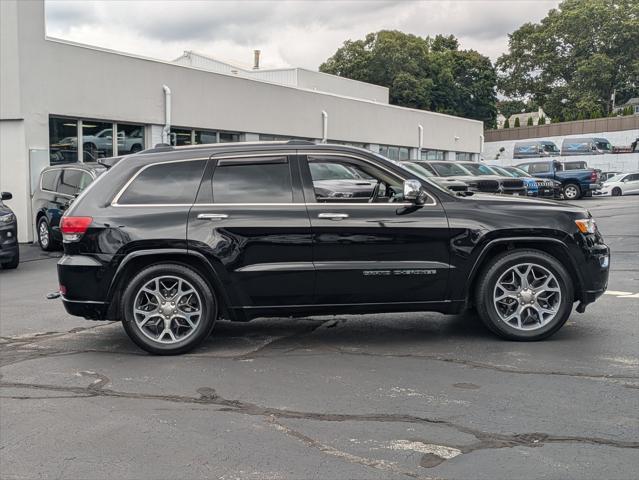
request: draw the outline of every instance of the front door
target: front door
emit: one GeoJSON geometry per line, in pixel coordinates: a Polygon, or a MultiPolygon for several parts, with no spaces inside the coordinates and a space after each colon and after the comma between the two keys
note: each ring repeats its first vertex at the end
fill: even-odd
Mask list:
{"type": "Polygon", "coordinates": [[[308,154],[301,162],[307,205],[312,228],[314,248],[313,260],[316,271],[316,304],[356,304],[434,302],[445,299],[449,268],[448,223],[441,205],[431,195],[425,205],[418,207],[403,202],[403,178],[392,171],[378,165],[365,156],[337,154],[308,154]]]}
{"type": "Polygon", "coordinates": [[[189,248],[203,254],[216,266],[233,307],[250,308],[269,307],[278,308],[312,303],[314,284],[310,223],[301,192],[299,171],[295,156],[283,153],[264,155],[234,155],[230,157],[212,158],[199,191],[197,199],[190,212],[187,233],[189,248]]]}

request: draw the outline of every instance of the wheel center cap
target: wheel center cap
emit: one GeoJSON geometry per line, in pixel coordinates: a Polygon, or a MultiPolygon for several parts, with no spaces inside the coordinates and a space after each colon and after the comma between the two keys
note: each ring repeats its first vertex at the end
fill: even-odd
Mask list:
{"type": "Polygon", "coordinates": [[[521,291],[521,297],[523,302],[525,303],[529,303],[533,301],[534,297],[534,296],[533,292],[529,289],[525,289],[521,291]]]}
{"type": "Polygon", "coordinates": [[[171,315],[173,312],[173,307],[172,307],[168,305],[162,307],[162,313],[165,315],[171,315]]]}

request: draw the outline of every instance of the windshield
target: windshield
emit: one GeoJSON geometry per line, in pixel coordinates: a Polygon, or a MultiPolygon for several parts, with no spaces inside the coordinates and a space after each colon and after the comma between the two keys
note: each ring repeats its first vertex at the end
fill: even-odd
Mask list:
{"type": "Polygon", "coordinates": [[[543,146],[543,150],[546,152],[556,152],[558,153],[560,151],[557,146],[553,143],[544,143],[543,146]]]}
{"type": "Polygon", "coordinates": [[[447,177],[452,176],[468,176],[473,174],[470,171],[459,165],[451,162],[440,162],[431,164],[439,176],[447,177]]]}
{"type": "Polygon", "coordinates": [[[339,180],[343,179],[354,180],[361,178],[355,174],[355,173],[344,166],[336,163],[314,163],[309,164],[313,180],[339,180]]]}
{"type": "Polygon", "coordinates": [[[611,144],[607,141],[596,141],[596,145],[599,150],[611,151],[611,144]]]}
{"type": "Polygon", "coordinates": [[[424,167],[418,164],[409,162],[403,162],[405,163],[401,163],[401,166],[410,171],[416,174],[426,177],[431,177],[435,176],[428,170],[424,167]]]}
{"type": "Polygon", "coordinates": [[[479,176],[484,175],[495,175],[496,173],[489,167],[485,165],[472,163],[464,163],[464,167],[475,175],[479,176]]]}
{"type": "Polygon", "coordinates": [[[625,174],[617,174],[611,177],[606,180],[606,183],[611,182],[616,182],[621,181],[625,174]]]}
{"type": "Polygon", "coordinates": [[[416,176],[425,181],[431,186],[442,192],[449,194],[452,194],[449,190],[441,186],[431,179],[434,175],[426,170],[422,165],[421,168],[429,174],[427,175],[416,170],[414,171],[408,166],[418,166],[414,163],[408,162],[401,162],[385,158],[385,160],[397,166],[410,173],[414,176],[416,176]]]}
{"type": "Polygon", "coordinates": [[[504,167],[504,170],[508,171],[511,175],[512,176],[518,178],[528,177],[530,176],[528,173],[523,170],[516,167],[504,167]]]}

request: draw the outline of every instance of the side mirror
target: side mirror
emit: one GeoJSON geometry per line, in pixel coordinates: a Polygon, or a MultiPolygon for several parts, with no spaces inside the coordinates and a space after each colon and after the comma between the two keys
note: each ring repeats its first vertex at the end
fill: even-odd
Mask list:
{"type": "Polygon", "coordinates": [[[9,192],[1,192],[1,200],[3,201],[7,200],[11,200],[12,198],[12,194],[9,192]]]}
{"type": "Polygon", "coordinates": [[[425,202],[425,194],[419,181],[414,179],[409,179],[404,181],[403,188],[403,196],[405,201],[411,202],[417,205],[423,205],[425,202]]]}

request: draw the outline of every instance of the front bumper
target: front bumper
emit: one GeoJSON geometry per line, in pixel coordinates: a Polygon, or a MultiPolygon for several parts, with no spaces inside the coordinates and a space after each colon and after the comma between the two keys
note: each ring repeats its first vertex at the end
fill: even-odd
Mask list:
{"type": "Polygon", "coordinates": [[[14,260],[19,254],[19,246],[17,240],[17,226],[15,222],[10,224],[0,225],[0,263],[8,263],[14,260]]]}
{"type": "Polygon", "coordinates": [[[585,305],[593,302],[603,294],[607,290],[610,265],[610,250],[608,246],[604,244],[599,233],[591,234],[581,235],[581,247],[584,257],[579,266],[581,287],[577,299],[585,305]]]}

